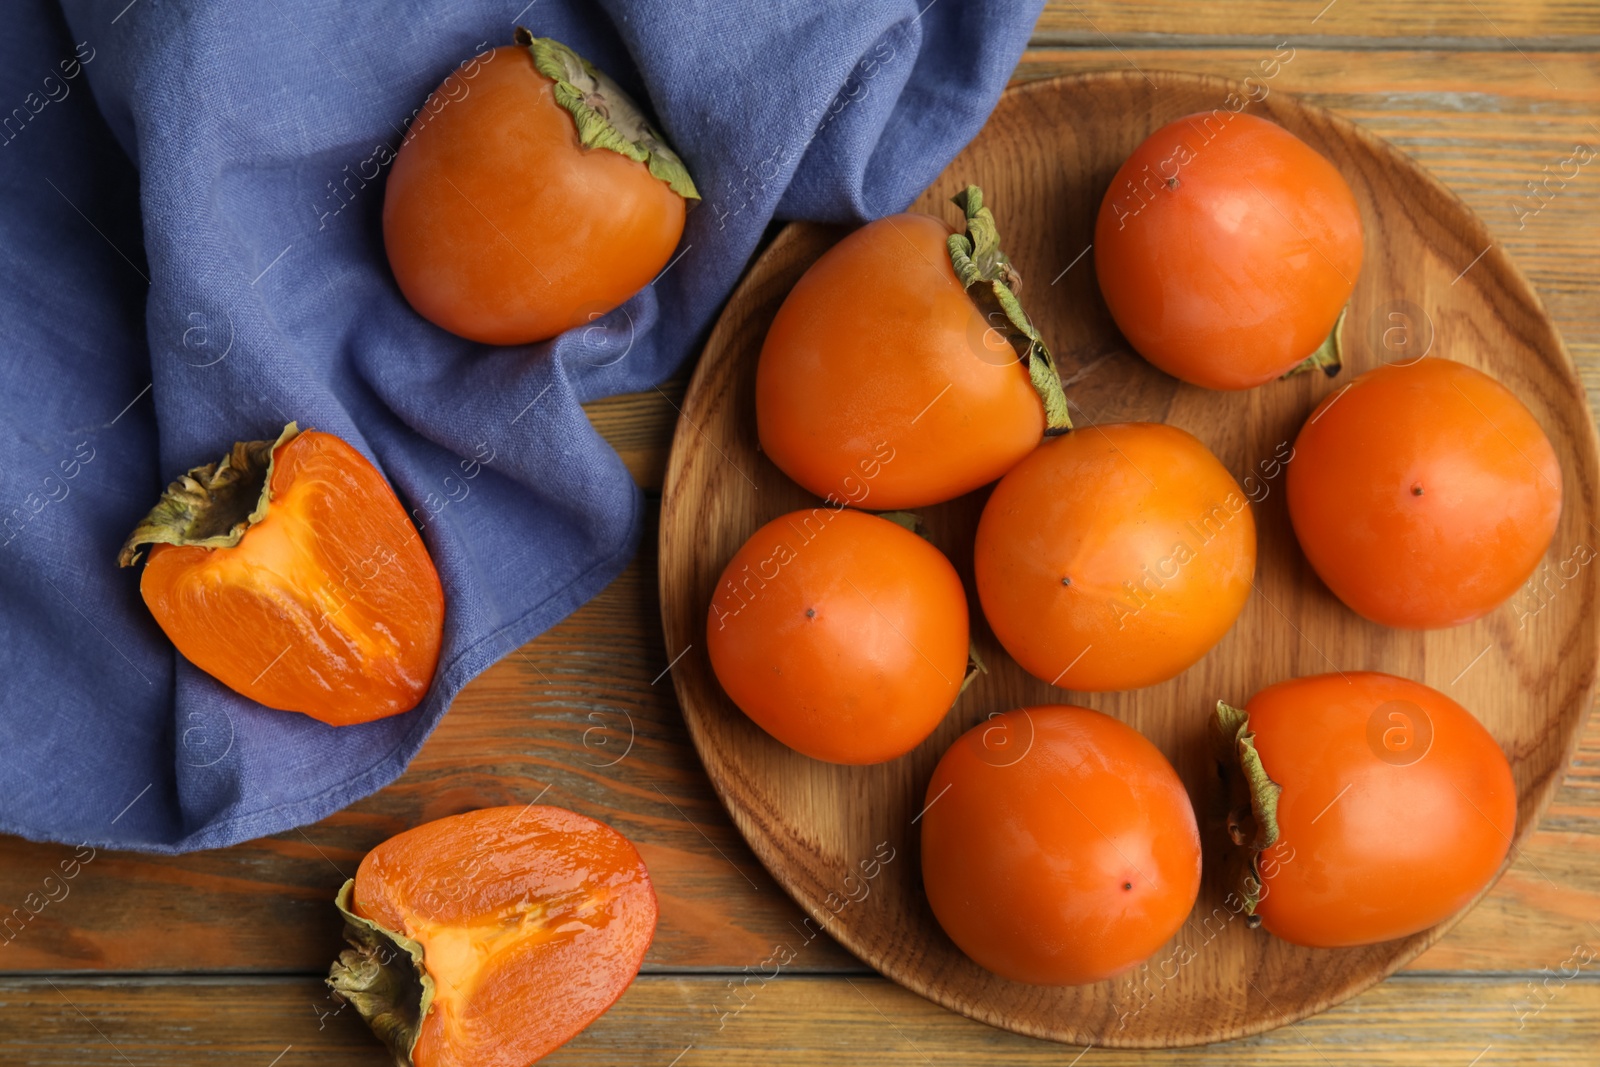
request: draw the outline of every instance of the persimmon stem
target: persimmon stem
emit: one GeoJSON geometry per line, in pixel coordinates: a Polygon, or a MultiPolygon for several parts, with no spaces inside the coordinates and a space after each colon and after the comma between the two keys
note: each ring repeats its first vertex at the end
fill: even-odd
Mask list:
{"type": "Polygon", "coordinates": [[[1005,322],[1004,335],[1028,369],[1030,380],[1044,406],[1046,418],[1045,436],[1059,435],[1072,429],[1067,399],[1051,353],[1025,312],[1017,296],[1022,279],[1000,246],[993,214],[984,204],[981,189],[973,184],[951,199],[966,215],[967,231],[949,236],[948,247],[954,271],[993,329],[997,316],[1005,322]]]}
{"type": "Polygon", "coordinates": [[[683,161],[645,117],[643,111],[617,83],[565,45],[552,39],[536,37],[520,25],[513,34],[516,45],[528,48],[537,70],[554,83],[553,95],[556,102],[572,115],[583,148],[603,148],[646,165],[651,174],[693,205],[701,198],[683,161]]]}
{"type": "Polygon", "coordinates": [[[978,651],[975,642],[969,642],[969,653],[967,671],[963,678],[958,695],[965,692],[980,674],[988,674],[989,670],[978,651]]]}

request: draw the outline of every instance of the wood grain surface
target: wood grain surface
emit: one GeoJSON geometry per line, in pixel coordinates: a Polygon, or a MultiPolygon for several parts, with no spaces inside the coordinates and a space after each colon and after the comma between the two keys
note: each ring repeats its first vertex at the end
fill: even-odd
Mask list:
{"type": "Polygon", "coordinates": [[[1600,42],[1600,11],[1584,0],[1462,0],[1418,0],[1379,7],[1368,0],[1230,0],[1201,4],[1174,3],[1163,0],[1053,0],[1047,4],[1036,30],[1036,38],[1053,44],[1080,43],[1092,46],[1163,42],[1189,35],[1268,41],[1329,39],[1342,45],[1391,46],[1397,38],[1438,47],[1493,44],[1510,51],[1531,46],[1591,47],[1600,42]]]}
{"type": "MultiPolygon", "coordinates": [[[[932,736],[905,758],[870,767],[833,766],[798,755],[755,726],[720,690],[703,647],[708,608],[727,560],[755,529],[786,512],[823,506],[767,460],[756,442],[754,387],[757,358],[772,317],[797,278],[840,237],[839,229],[797,224],[782,232],[731,298],[691,380],[662,495],[660,576],[667,647],[688,649],[672,674],[691,734],[716,788],[758,856],[820,926],[881,972],[945,1006],[1011,1030],[1080,1045],[1167,1046],[1222,1040],[1294,1021],[1357,993],[1437,941],[1450,924],[1382,945],[1334,952],[1293,947],[1237,921],[1223,902],[1239,878],[1205,727],[1217,698],[1237,704],[1273,681],[1335,671],[1380,670],[1432,684],[1476,712],[1508,754],[1520,797],[1516,850],[1548,801],[1592,700],[1600,638],[1596,573],[1578,565],[1546,609],[1513,601],[1474,624],[1425,634],[1392,630],[1357,618],[1318,584],[1294,543],[1273,456],[1281,456],[1316,403],[1370,367],[1431,353],[1479,367],[1521,396],[1557,447],[1564,475],[1564,516],[1543,566],[1560,569],[1594,536],[1600,478],[1592,421],[1575,371],[1530,287],[1463,204],[1397,150],[1330,112],[1307,108],[1281,92],[1262,101],[1262,112],[1331,158],[1357,195],[1366,234],[1366,257],[1349,306],[1344,371],[1336,381],[1315,374],[1229,394],[1182,385],[1133,354],[1109,318],[1090,267],[1071,267],[1090,248],[1096,211],[1115,170],[1151,131],[1178,117],[1246,99],[1245,86],[1186,74],[1122,71],[1037,82],[1008,91],[983,131],[914,206],[960,223],[948,196],[975,182],[996,214],[1003,245],[1022,275],[1029,314],[1054,349],[1081,434],[1097,423],[1156,420],[1188,429],[1209,446],[1254,500],[1259,546],[1255,593],[1234,628],[1210,654],[1175,680],[1132,693],[1074,695],[1031,678],[1008,657],[974,610],[973,639],[988,666],[932,736]],[[1191,918],[1147,966],[1098,985],[1051,989],[1002,980],[968,960],[942,932],[922,897],[916,825],[934,764],[957,736],[996,711],[1051,702],[1095,707],[1135,726],[1162,749],[1184,779],[1201,820],[1207,876],[1191,918]],[[1427,341],[1385,348],[1391,310],[1403,306],[1427,341]],[[867,885],[860,869],[887,853],[896,857],[867,885]]],[[[987,494],[982,491],[920,512],[930,539],[952,559],[977,604],[970,563],[973,532],[987,494]]]]}
{"type": "MultiPolygon", "coordinates": [[[[72,1064],[123,1062],[102,1040],[114,1041],[135,1062],[266,1065],[293,1043],[278,1065],[379,1062],[379,1048],[355,1027],[318,1029],[316,978],[339,943],[327,900],[368,847],[424,817],[537,795],[622,825],[642,846],[662,895],[661,924],[642,979],[607,1016],[552,1062],[668,1064],[692,1040],[680,1067],[782,1057],[781,1063],[928,1062],[892,1030],[897,1025],[926,1057],[962,1063],[1072,1062],[1078,1051],[976,1025],[862,973],[865,966],[821,937],[722,1030],[717,1025],[777,946],[792,943],[804,915],[763,871],[711,793],[662,672],[669,660],[660,627],[652,530],[638,560],[597,599],[468,686],[406,775],[385,790],[318,825],[219,851],[172,858],[101,853],[15,937],[0,940],[0,971],[29,973],[0,989],[0,1063],[72,1064]],[[618,764],[599,752],[596,713],[639,740],[618,764]],[[833,975],[847,974],[894,1018],[867,1017],[857,990],[833,975]],[[42,999],[58,983],[82,1012],[42,999]],[[657,981],[689,991],[673,1002],[657,998],[657,981]],[[206,982],[226,991],[209,998],[194,991],[206,982]]],[[[1100,70],[1175,69],[1243,79],[1286,38],[1297,49],[1269,86],[1339,112],[1399,147],[1465,200],[1536,287],[1600,408],[1600,178],[1593,164],[1550,194],[1531,218],[1526,184],[1556,171],[1576,143],[1600,143],[1600,78],[1595,5],[1441,0],[1402,5],[1343,0],[1313,25],[1320,3],[1264,2],[1198,6],[1161,0],[1129,5],[1052,0],[1015,80],[1100,70]],[[1517,35],[1513,48],[1476,14],[1517,35]]],[[[1176,1053],[1090,1052],[1080,1063],[1462,1064],[1493,1043],[1479,1063],[1589,1063],[1600,1020],[1591,963],[1574,972],[1577,949],[1600,950],[1600,723],[1591,723],[1550,807],[1502,880],[1454,930],[1395,977],[1328,1013],[1258,1038],[1176,1053]]],[[[590,416],[649,493],[659,490],[688,372],[654,390],[589,404],[590,416]]],[[[0,837],[0,914],[12,911],[74,850],[0,837]]]]}
{"type": "MultiPolygon", "coordinates": [[[[705,1067],[715,1064],[809,1067],[867,1064],[913,1067],[1003,1064],[1009,1067],[1182,1067],[1222,1063],[1282,1067],[1415,1067],[1490,1067],[1517,1062],[1573,1067],[1592,1065],[1600,1031],[1600,983],[1578,979],[1554,988],[1539,1013],[1528,1013],[1526,982],[1504,976],[1448,979],[1406,975],[1381,984],[1345,1009],[1221,1047],[1153,1051],[1061,1046],[991,1028],[938,1007],[876,976],[787,976],[743,990],[743,1010],[731,1011],[727,976],[652,975],[640,977],[614,1007],[566,1046],[540,1061],[541,1067],[705,1067]]],[[[61,977],[0,979],[0,1010],[7,1021],[27,1020],[27,1030],[3,1034],[6,1067],[303,1067],[314,1064],[377,1067],[392,1063],[349,1010],[339,1011],[313,976],[208,976],[163,982],[61,977]]]]}

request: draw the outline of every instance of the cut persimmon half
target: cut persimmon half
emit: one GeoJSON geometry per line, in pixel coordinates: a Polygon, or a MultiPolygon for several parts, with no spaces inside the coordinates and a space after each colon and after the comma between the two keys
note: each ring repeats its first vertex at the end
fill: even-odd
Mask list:
{"type": "Polygon", "coordinates": [[[636,976],[654,932],[658,905],[647,869],[632,842],[603,823],[559,807],[528,805],[482,809],[430,822],[389,839],[370,852],[336,898],[350,944],[331,968],[327,983],[342,1000],[354,1006],[403,1067],[523,1067],[569,1041],[615,1002],[636,976]]]}
{"type": "Polygon", "coordinates": [[[149,547],[139,591],[159,625],[183,656],[236,692],[268,707],[299,712],[338,727],[406,712],[418,704],[430,686],[439,659],[444,609],[442,588],[427,549],[383,475],[355,449],[337,436],[289,424],[276,441],[239,442],[221,461],[192,469],[173,483],[123,546],[118,562],[131,567],[149,547]]]}

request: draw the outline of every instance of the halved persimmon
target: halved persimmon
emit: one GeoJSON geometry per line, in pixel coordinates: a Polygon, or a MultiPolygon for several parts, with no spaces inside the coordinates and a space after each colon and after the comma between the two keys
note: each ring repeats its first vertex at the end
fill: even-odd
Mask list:
{"type": "Polygon", "coordinates": [[[129,567],[152,545],[139,589],[160,627],[187,659],[235,691],[268,707],[306,714],[330,725],[350,725],[404,712],[417,705],[431,684],[440,651],[444,606],[441,586],[431,558],[383,475],[342,438],[289,424],[277,441],[239,442],[221,462],[194,468],[174,482],[124,544],[118,562],[129,567]]]}
{"type": "Polygon", "coordinates": [[[329,971],[328,986],[354,1006],[402,1064],[414,1067],[523,1067],[565,1043],[611,1006],[632,981],[653,938],[658,908],[648,872],[632,842],[600,822],[562,808],[530,805],[482,809],[430,822],[395,836],[368,853],[336,899],[350,944],[329,971]]]}

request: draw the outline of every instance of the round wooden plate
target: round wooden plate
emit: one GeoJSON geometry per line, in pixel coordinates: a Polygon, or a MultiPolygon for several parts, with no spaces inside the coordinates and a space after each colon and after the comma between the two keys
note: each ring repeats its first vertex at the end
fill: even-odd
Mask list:
{"type": "Polygon", "coordinates": [[[1400,941],[1341,951],[1300,949],[1251,928],[1223,904],[1239,873],[1223,830],[1215,767],[1206,744],[1207,714],[1218,698],[1240,703],[1269,682],[1338,670],[1380,670],[1427,682],[1475,711],[1510,757],[1519,796],[1514,859],[1558,782],[1591,701],[1600,646],[1596,617],[1596,438],[1582,386],[1533,290],[1469,209],[1398,150],[1344,119],[1275,93],[1249,109],[1282,124],[1330,158],[1350,183],[1362,208],[1367,254],[1345,325],[1346,370],[1332,381],[1317,373],[1239,393],[1201,391],[1161,374],[1130,351],[1099,298],[1090,246],[1096,212],[1116,168],[1151,131],[1174,118],[1244,100],[1242,85],[1176,73],[1106,73],[1036,82],[1007,92],[985,128],[913,207],[960,222],[947,198],[969,183],[980,184],[998,219],[1003,244],[1026,280],[1021,298],[1057,355],[1078,424],[1161,420],[1192,431],[1214,451],[1254,499],[1259,535],[1258,587],[1231,633],[1197,665],[1171,682],[1135,692],[1074,695],[1029,677],[1005,655],[982,620],[972,582],[971,543],[987,490],[923,511],[931,539],[951,558],[967,585],[976,642],[991,670],[963,695],[934,735],[907,757],[874,767],[838,767],[799,756],[756,727],[721,692],[704,649],[708,605],[723,565],[758,525],[787,511],[818,504],[758,452],[752,390],[766,327],[795,280],[844,230],[791,224],[750,270],[711,335],[684,402],[665,483],[660,534],[660,585],[665,633],[676,686],[689,730],[714,786],[757,856],[819,926],[883,974],[943,1006],[1008,1030],[1078,1044],[1160,1048],[1230,1039],[1298,1020],[1366,989],[1434,943],[1455,920],[1400,941]],[[1117,979],[1082,987],[1038,987],[1008,982],[971,963],[938,927],[921,891],[917,819],[934,763],[958,735],[993,712],[1034,703],[1074,703],[1104,711],[1138,728],[1165,752],[1186,783],[1201,823],[1207,875],[1187,925],[1145,965],[1117,979]],[[1413,358],[1426,352],[1482,368],[1524,400],[1554,443],[1563,469],[1564,515],[1546,560],[1527,588],[1484,620],[1427,634],[1386,629],[1355,616],[1318,582],[1296,545],[1284,505],[1280,460],[1317,401],[1378,362],[1413,358]]]}

